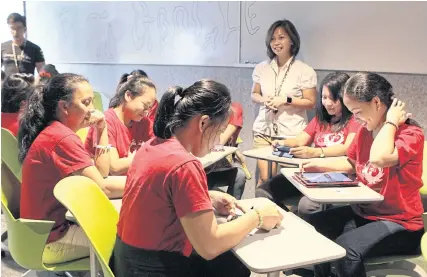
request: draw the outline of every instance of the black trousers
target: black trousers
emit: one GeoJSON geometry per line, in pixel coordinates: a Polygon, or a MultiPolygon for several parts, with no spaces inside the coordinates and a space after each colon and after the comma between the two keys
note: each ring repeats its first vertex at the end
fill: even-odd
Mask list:
{"type": "Polygon", "coordinates": [[[116,277],[250,277],[250,272],[230,251],[226,252],[212,260],[207,261],[193,251],[190,257],[185,257],[180,253],[174,252],[147,250],[131,246],[125,243],[118,237],[117,238],[113,254],[110,260],[110,266],[116,277]]]}

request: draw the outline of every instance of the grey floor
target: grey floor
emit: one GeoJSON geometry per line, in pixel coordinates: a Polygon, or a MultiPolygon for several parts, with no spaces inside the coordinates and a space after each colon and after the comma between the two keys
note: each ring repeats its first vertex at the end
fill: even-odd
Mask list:
{"type": "MultiPolygon", "coordinates": [[[[11,257],[9,253],[7,253],[5,258],[2,258],[1,267],[1,276],[8,277],[16,277],[21,276],[27,271],[22,268],[15,263],[11,257]]],[[[254,198],[254,189],[255,185],[253,180],[254,178],[248,182],[246,186],[243,198],[254,198]]],[[[42,272],[38,272],[30,275],[32,277],[36,276],[41,277],[57,277],[57,275],[53,273],[42,272]]],[[[412,261],[421,266],[427,271],[427,263],[421,257],[419,258],[412,261]]],[[[6,226],[3,219],[3,214],[1,217],[1,234],[6,230],[6,226]]],[[[89,273],[85,272],[80,272],[75,276],[84,277],[89,277],[89,273]]],[[[264,274],[260,274],[252,273],[251,277],[256,277],[267,276],[264,274]]],[[[298,277],[298,275],[291,275],[290,277],[298,277]]],[[[388,275],[398,277],[401,275],[388,275]]],[[[285,276],[282,272],[281,277],[285,276]]]]}

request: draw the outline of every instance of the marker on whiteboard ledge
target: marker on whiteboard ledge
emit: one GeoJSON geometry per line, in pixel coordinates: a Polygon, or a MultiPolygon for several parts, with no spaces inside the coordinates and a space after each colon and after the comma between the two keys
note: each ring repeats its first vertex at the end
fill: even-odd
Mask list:
{"type": "Polygon", "coordinates": [[[249,61],[250,60],[246,60],[245,59],[244,64],[257,64],[257,62],[249,61]]]}

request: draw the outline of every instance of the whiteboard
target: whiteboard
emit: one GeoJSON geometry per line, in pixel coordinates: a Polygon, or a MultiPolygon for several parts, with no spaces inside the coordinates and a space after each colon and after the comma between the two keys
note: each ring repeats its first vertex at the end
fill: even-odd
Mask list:
{"type": "Polygon", "coordinates": [[[77,2],[55,1],[30,1],[25,3],[29,29],[29,39],[40,46],[43,50],[48,63],[101,63],[124,64],[219,65],[235,64],[239,63],[240,18],[239,20],[240,9],[239,2],[126,2],[122,1],[106,2],[91,1],[77,2]]]}
{"type": "Polygon", "coordinates": [[[306,62],[315,69],[335,70],[391,72],[416,73],[427,74],[427,2],[411,2],[407,1],[397,2],[364,2],[360,1],[350,2],[290,2],[286,1],[270,2],[259,2],[249,1],[242,2],[241,15],[241,63],[256,63],[267,59],[265,43],[266,32],[271,24],[278,19],[289,19],[296,27],[301,37],[301,46],[298,58],[306,62]]]}

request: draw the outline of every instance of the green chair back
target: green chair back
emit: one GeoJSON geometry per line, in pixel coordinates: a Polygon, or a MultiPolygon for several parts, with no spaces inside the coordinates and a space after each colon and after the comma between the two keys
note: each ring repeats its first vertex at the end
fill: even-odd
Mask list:
{"type": "Polygon", "coordinates": [[[115,277],[109,266],[109,261],[115,244],[119,214],[105,194],[93,180],[83,176],[71,176],[62,180],[55,186],[54,193],[55,197],[71,212],[89,239],[103,270],[104,276],[109,277],[115,277]]]}

